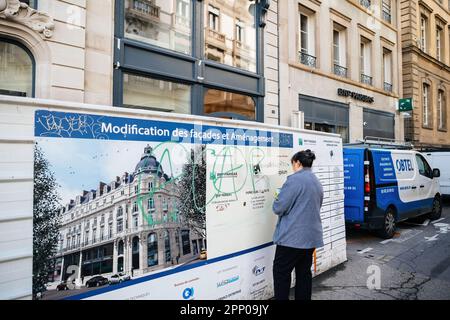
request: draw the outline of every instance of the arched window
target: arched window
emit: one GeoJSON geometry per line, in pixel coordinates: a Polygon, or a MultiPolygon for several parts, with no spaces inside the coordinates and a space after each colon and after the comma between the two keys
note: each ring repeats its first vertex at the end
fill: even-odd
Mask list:
{"type": "Polygon", "coordinates": [[[35,64],[34,59],[30,51],[26,47],[19,43],[8,39],[0,38],[0,94],[27,97],[34,97],[34,84],[35,64]]]}
{"type": "Polygon", "coordinates": [[[158,265],[158,244],[157,237],[156,233],[152,233],[148,235],[147,242],[147,254],[148,252],[147,259],[147,263],[148,267],[150,267],[158,265]]]}

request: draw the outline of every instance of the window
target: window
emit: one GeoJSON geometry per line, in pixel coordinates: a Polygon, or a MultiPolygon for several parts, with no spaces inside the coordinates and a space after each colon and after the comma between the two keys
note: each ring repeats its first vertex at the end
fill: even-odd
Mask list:
{"type": "Polygon", "coordinates": [[[148,235],[147,242],[147,266],[150,267],[158,265],[158,244],[157,237],[156,233],[152,233],[148,235]]]}
{"type": "Polygon", "coordinates": [[[152,197],[153,198],[149,198],[148,201],[148,209],[150,210],[154,210],[155,208],[154,198],[152,197]]]}
{"type": "MultiPolygon", "coordinates": [[[[177,0],[116,0],[115,21],[115,54],[113,106],[139,108],[185,114],[205,115],[204,108],[205,93],[209,87],[251,96],[258,111],[250,120],[264,121],[264,110],[263,43],[261,35],[263,31],[266,12],[261,1],[251,0],[231,0],[209,1],[177,0]]],[[[236,117],[242,117],[237,109],[236,117]]]]}
{"type": "Polygon", "coordinates": [[[0,94],[27,97],[34,97],[34,60],[30,52],[21,45],[17,43],[4,40],[0,38],[0,94]]]}
{"type": "Polygon", "coordinates": [[[154,110],[179,113],[190,113],[190,86],[146,77],[128,74],[124,74],[124,98],[123,102],[125,107],[152,109],[154,110]]]}
{"type": "Polygon", "coordinates": [[[360,63],[361,83],[372,85],[373,81],[372,82],[371,71],[371,51],[372,47],[371,42],[370,40],[364,37],[361,37],[360,46],[360,63]]]}
{"type": "Polygon", "coordinates": [[[177,6],[176,17],[176,23],[184,26],[189,27],[190,23],[190,1],[188,0],[177,0],[176,2],[177,6]]]}
{"type": "Polygon", "coordinates": [[[369,136],[390,139],[395,139],[395,115],[391,113],[384,112],[367,108],[363,108],[363,124],[364,122],[363,131],[363,137],[369,136]]]}
{"type": "Polygon", "coordinates": [[[219,28],[219,22],[220,10],[212,6],[208,6],[208,25],[209,29],[216,31],[220,31],[219,28]]]}
{"type": "Polygon", "coordinates": [[[301,63],[310,67],[315,68],[317,67],[317,63],[315,55],[315,16],[314,12],[306,7],[300,6],[299,19],[299,58],[301,63]]]}
{"type": "Polygon", "coordinates": [[[163,234],[165,246],[165,261],[166,263],[170,263],[171,259],[171,253],[170,238],[170,234],[166,229],[163,234]]]}
{"type": "Polygon", "coordinates": [[[299,110],[303,112],[305,121],[304,125],[305,129],[340,134],[344,143],[349,142],[349,114],[348,105],[329,100],[321,99],[304,95],[299,95],[299,110]]]}
{"type": "Polygon", "coordinates": [[[182,245],[182,249],[183,255],[186,255],[191,253],[190,239],[189,230],[183,230],[181,231],[182,245]]]}
{"type": "Polygon", "coordinates": [[[133,218],[133,228],[137,229],[139,225],[139,215],[134,215],[133,218]]]}
{"type": "Polygon", "coordinates": [[[308,53],[308,18],[306,15],[300,14],[300,51],[303,53],[308,53]]]}
{"type": "Polygon", "coordinates": [[[388,92],[392,92],[393,91],[392,78],[392,51],[384,48],[383,51],[383,64],[384,84],[384,90],[388,92]]]}
{"type": "Polygon", "coordinates": [[[144,42],[157,46],[186,54],[190,54],[191,50],[191,1],[177,1],[176,9],[168,0],[125,0],[124,13],[125,13],[124,30],[127,38],[144,42]]]}
{"type": "Polygon", "coordinates": [[[441,89],[438,90],[437,107],[438,125],[438,129],[442,130],[447,128],[446,127],[446,106],[445,91],[441,89]]]}
{"type": "Polygon", "coordinates": [[[346,28],[334,22],[333,36],[333,54],[334,74],[343,77],[347,77],[347,71],[346,64],[347,57],[346,48],[346,28]]]}
{"type": "Polygon", "coordinates": [[[29,5],[29,7],[36,9],[37,7],[37,0],[21,0],[19,1],[25,3],[29,5]]]}
{"type": "Polygon", "coordinates": [[[256,120],[256,107],[254,99],[252,97],[234,93],[212,89],[207,89],[205,93],[204,102],[204,113],[207,115],[211,115],[217,117],[239,119],[256,120]]]}
{"type": "Polygon", "coordinates": [[[236,27],[236,40],[241,43],[244,41],[244,28],[242,22],[239,20],[237,20],[236,27]]]}
{"type": "Polygon", "coordinates": [[[362,6],[366,8],[370,8],[371,4],[371,0],[361,0],[359,1],[362,6]]]}
{"type": "Polygon", "coordinates": [[[391,23],[392,21],[392,5],[391,0],[382,0],[382,17],[386,22],[391,23]]]}
{"type": "Polygon", "coordinates": [[[420,175],[430,178],[434,177],[433,176],[432,170],[431,168],[427,161],[420,155],[418,154],[416,154],[416,159],[418,167],[419,173],[420,175]]]}
{"type": "Polygon", "coordinates": [[[420,24],[420,47],[422,51],[427,52],[427,37],[428,21],[426,17],[422,15],[421,17],[420,24]]]}
{"type": "Polygon", "coordinates": [[[443,59],[444,51],[444,47],[442,42],[443,38],[443,30],[440,26],[436,26],[436,56],[437,60],[442,61],[443,59]]]}
{"type": "Polygon", "coordinates": [[[132,212],[135,213],[139,211],[137,202],[134,202],[133,205],[132,212]]]}
{"type": "Polygon", "coordinates": [[[117,233],[119,233],[123,231],[123,219],[121,218],[117,220],[117,233]]]}
{"type": "Polygon", "coordinates": [[[242,0],[225,0],[215,2],[215,6],[209,5],[205,5],[205,18],[207,22],[204,35],[205,45],[205,58],[217,62],[252,72],[256,72],[256,48],[255,7],[254,1],[242,0]]]}
{"type": "Polygon", "coordinates": [[[423,84],[423,89],[422,93],[423,97],[423,106],[422,110],[423,116],[423,124],[424,126],[428,126],[430,125],[429,120],[429,116],[430,110],[429,105],[430,107],[430,87],[428,84],[424,83],[423,84]]]}

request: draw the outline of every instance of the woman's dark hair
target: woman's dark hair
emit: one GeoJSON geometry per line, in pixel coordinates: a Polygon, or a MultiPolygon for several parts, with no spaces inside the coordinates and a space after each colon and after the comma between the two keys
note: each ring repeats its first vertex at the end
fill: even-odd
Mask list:
{"type": "Polygon", "coordinates": [[[303,165],[301,166],[308,168],[312,167],[313,162],[316,158],[315,154],[310,150],[308,150],[310,149],[298,152],[292,157],[291,162],[294,163],[298,161],[303,165]]]}

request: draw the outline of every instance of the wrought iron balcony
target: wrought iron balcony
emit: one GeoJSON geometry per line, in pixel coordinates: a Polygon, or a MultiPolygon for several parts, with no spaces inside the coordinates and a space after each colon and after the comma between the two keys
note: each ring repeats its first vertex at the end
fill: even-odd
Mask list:
{"type": "Polygon", "coordinates": [[[392,17],[390,13],[385,11],[383,11],[382,14],[383,21],[384,20],[389,23],[393,22],[392,21],[392,17]]]}
{"type": "Polygon", "coordinates": [[[393,90],[393,85],[389,83],[385,82],[384,83],[384,90],[388,92],[392,92],[393,90]]]}
{"type": "Polygon", "coordinates": [[[347,78],[347,73],[348,69],[345,67],[341,66],[337,64],[334,64],[334,74],[341,77],[347,78]]]}
{"type": "Polygon", "coordinates": [[[371,0],[361,0],[359,1],[362,6],[366,8],[369,8],[371,5],[371,0]]]}
{"type": "Polygon", "coordinates": [[[372,77],[364,74],[361,74],[361,80],[360,78],[361,83],[365,84],[372,85],[373,82],[372,77]]]}
{"type": "Polygon", "coordinates": [[[300,63],[313,68],[316,68],[316,62],[317,58],[316,57],[303,52],[300,52],[299,55],[300,63]]]}

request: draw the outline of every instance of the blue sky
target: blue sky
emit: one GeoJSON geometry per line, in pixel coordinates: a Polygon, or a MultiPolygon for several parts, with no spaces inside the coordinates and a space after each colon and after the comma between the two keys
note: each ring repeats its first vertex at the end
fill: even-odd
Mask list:
{"type": "MultiPolygon", "coordinates": [[[[116,176],[121,176],[125,172],[132,173],[140,159],[145,147],[149,144],[154,147],[159,143],[149,142],[94,140],[51,138],[38,138],[37,141],[51,165],[51,169],[55,174],[58,184],[61,186],[58,191],[62,198],[64,204],[73,199],[84,190],[97,189],[99,181],[108,183],[114,180],[116,176]]],[[[179,174],[187,156],[187,150],[191,147],[188,145],[181,146],[176,144],[170,144],[159,147],[155,150],[155,154],[159,160],[164,149],[168,149],[172,158],[174,175],[179,174]]],[[[162,163],[164,171],[170,175],[169,162],[166,158],[162,163]]]]}

